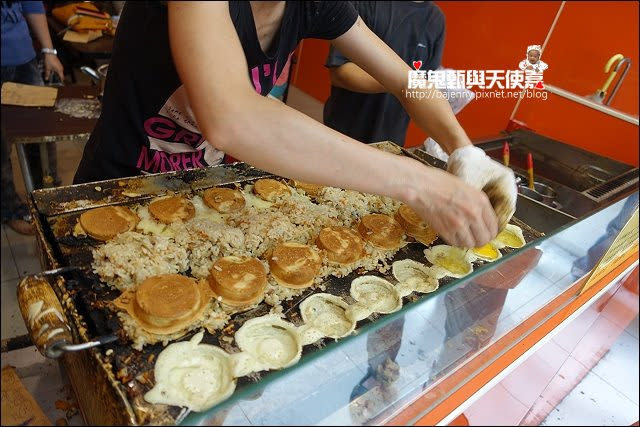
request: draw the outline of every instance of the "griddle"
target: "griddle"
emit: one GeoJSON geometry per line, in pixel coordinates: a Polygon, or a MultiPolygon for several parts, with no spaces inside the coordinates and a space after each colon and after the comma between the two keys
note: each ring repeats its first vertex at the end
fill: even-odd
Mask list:
{"type": "MultiPolygon", "coordinates": [[[[63,307],[74,343],[83,343],[98,340],[107,341],[98,348],[87,350],[98,362],[102,372],[123,401],[119,402],[121,410],[127,411],[132,424],[173,424],[185,414],[180,407],[153,405],[144,401],[143,396],[154,385],[153,370],[155,361],[164,347],[161,343],[145,346],[141,352],[133,349],[120,321],[108,303],[121,294],[101,281],[91,270],[92,250],[102,243],[89,237],[84,238],[74,237],[72,231],[80,214],[88,209],[111,205],[129,206],[147,202],[153,198],[170,192],[192,196],[210,187],[243,185],[265,177],[279,178],[241,162],[209,168],[135,177],[33,191],[29,204],[35,221],[42,258],[47,268],[70,267],[62,270],[62,274],[33,277],[25,279],[44,281],[54,290],[63,307]],[[114,341],[108,342],[104,337],[114,337],[114,341]]],[[[205,332],[203,343],[216,345],[231,353],[239,351],[233,339],[234,333],[246,320],[267,314],[271,307],[264,302],[252,310],[232,315],[231,320],[225,328],[213,335],[205,332]]],[[[324,281],[325,292],[341,297],[348,303],[354,302],[349,293],[351,280],[365,274],[381,276],[394,283],[390,267],[385,274],[361,268],[342,278],[329,277],[324,281]]],[[[426,246],[417,242],[410,242],[386,262],[390,266],[394,261],[408,258],[428,264],[423,252],[426,246]]],[[[303,323],[297,306],[307,297],[320,289],[308,289],[302,295],[282,303],[285,319],[296,325],[303,323]]],[[[238,379],[236,392],[272,374],[272,372],[263,372],[238,379]]],[[[521,227],[526,241],[530,242],[543,235],[514,217],[511,223],[521,227]]],[[[374,144],[379,149],[421,160],[395,144],[386,142],[374,144]]],[[[303,348],[303,356],[321,350],[329,338],[303,348]]],[[[430,295],[413,293],[404,298],[403,304],[419,301],[430,295]]],[[[358,323],[358,329],[385,316],[375,313],[358,323]]],[[[440,288],[448,286],[459,279],[443,278],[440,282],[440,288]]],[[[485,268],[485,262],[474,262],[474,269],[485,268]]],[[[193,331],[178,341],[188,339],[197,331],[193,331]]],[[[514,250],[506,248],[501,250],[505,254],[514,250]]],[[[439,238],[433,245],[444,244],[439,238]]],[[[42,344],[37,346],[41,350],[48,344],[42,344]]]]}

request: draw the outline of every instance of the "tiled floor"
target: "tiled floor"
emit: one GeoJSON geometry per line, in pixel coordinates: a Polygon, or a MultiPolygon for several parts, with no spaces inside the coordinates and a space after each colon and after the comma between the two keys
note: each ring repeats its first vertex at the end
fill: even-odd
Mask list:
{"type": "MultiPolygon", "coordinates": [[[[544,421],[544,425],[600,425],[629,424],[638,420],[638,318],[636,317],[614,344],[611,349],[575,389],[544,421]]],[[[2,305],[2,340],[25,334],[26,330],[17,306],[16,287],[19,280],[26,275],[40,272],[34,237],[23,236],[2,225],[1,235],[2,263],[1,277],[2,305]]],[[[33,347],[2,353],[2,364],[15,366],[21,379],[53,422],[65,416],[64,412],[55,408],[55,401],[64,395],[65,379],[56,363],[39,355],[33,347]]],[[[499,425],[514,414],[523,416],[532,396],[511,391],[504,385],[499,385],[480,400],[487,402],[499,395],[513,403],[506,407],[496,408],[495,417],[486,420],[481,413],[466,413],[475,424],[499,425]]],[[[517,289],[527,289],[524,285],[509,292],[509,305],[514,310],[502,316],[512,316],[516,322],[530,315],[527,311],[532,299],[548,299],[558,293],[550,284],[558,280],[557,273],[550,265],[550,273],[528,278],[542,283],[538,295],[525,295],[517,289]]],[[[225,425],[244,423],[251,418],[256,425],[277,422],[288,423],[292,420],[278,419],[275,415],[256,412],[256,408],[262,407],[247,401],[235,406],[226,416],[225,425]]],[[[82,145],[75,143],[58,144],[58,171],[64,185],[70,184],[82,153],[82,145]]],[[[322,118],[322,103],[292,87],[289,94],[289,105],[318,120],[322,118]]],[[[552,354],[564,351],[572,343],[552,341],[528,363],[557,371],[560,367],[554,365],[552,354]]],[[[443,325],[433,324],[424,330],[414,330],[416,336],[428,335],[432,339],[443,339],[438,334],[443,325]]],[[[17,191],[24,196],[24,189],[14,149],[12,156],[17,191]]],[[[351,366],[359,354],[335,353],[336,360],[351,366]]],[[[333,422],[333,418],[320,419],[312,413],[302,414],[307,422],[324,424],[333,422]]],[[[403,359],[405,347],[411,345],[410,339],[403,341],[399,356],[404,366],[422,362],[403,359]]],[[[344,380],[352,386],[364,373],[344,368],[353,377],[344,380]]],[[[346,389],[340,394],[335,394],[334,398],[344,402],[352,389],[346,389]]],[[[570,248],[556,248],[560,256],[572,256],[570,248]]],[[[83,420],[77,415],[67,421],[72,425],[80,425],[83,420]]],[[[322,371],[320,366],[313,368],[322,371]]],[[[273,387],[283,386],[274,383],[273,387]]]]}

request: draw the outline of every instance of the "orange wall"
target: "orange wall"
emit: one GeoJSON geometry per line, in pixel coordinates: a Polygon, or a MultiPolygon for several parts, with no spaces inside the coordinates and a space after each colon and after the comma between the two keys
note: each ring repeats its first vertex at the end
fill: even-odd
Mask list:
{"type": "MultiPolygon", "coordinates": [[[[446,30],[445,47],[442,62],[443,67],[458,69],[498,69],[502,70],[517,69],[518,64],[525,56],[526,46],[533,44],[542,44],[560,5],[560,1],[544,2],[457,2],[437,1],[446,18],[446,30]]],[[[495,135],[505,128],[516,103],[516,99],[483,99],[473,101],[458,114],[458,120],[472,140],[495,135]]],[[[426,135],[412,122],[409,129],[405,145],[410,146],[421,144],[426,135]]]]}
{"type": "MultiPolygon", "coordinates": [[[[638,69],[640,65],[638,55],[638,2],[607,2],[605,7],[601,2],[567,2],[543,56],[543,60],[549,64],[549,68],[544,74],[544,81],[580,95],[591,95],[605,82],[604,65],[613,54],[620,53],[631,58],[632,65],[610,107],[638,116],[638,69]]],[[[550,94],[547,101],[524,100],[514,117],[539,133],[620,161],[638,166],[638,127],[563,98],[550,94]]]]}
{"type": "MultiPolygon", "coordinates": [[[[631,57],[633,65],[612,106],[638,115],[638,4],[634,2],[567,2],[542,58],[549,66],[544,78],[548,82],[580,94],[593,93],[603,83],[605,76],[601,69],[609,56],[619,52],[631,57]],[[578,69],[589,69],[588,73],[578,69]]],[[[437,1],[446,17],[446,38],[442,64],[446,67],[457,69],[517,69],[518,62],[524,58],[527,45],[543,43],[558,10],[561,2],[489,2],[437,1]]],[[[523,101],[515,117],[540,133],[628,163],[638,164],[638,140],[637,127],[593,111],[579,105],[559,100],[550,93],[548,101],[523,101]],[[610,142],[611,135],[616,135],[616,144],[610,142]]],[[[505,128],[516,103],[515,99],[481,99],[472,101],[457,117],[471,139],[478,139],[496,134],[505,128]]],[[[305,40],[300,51],[294,85],[322,102],[328,97],[330,88],[328,72],[324,66],[329,43],[319,40],[305,40]]],[[[405,145],[410,146],[422,143],[426,135],[411,122],[405,145]]]]}

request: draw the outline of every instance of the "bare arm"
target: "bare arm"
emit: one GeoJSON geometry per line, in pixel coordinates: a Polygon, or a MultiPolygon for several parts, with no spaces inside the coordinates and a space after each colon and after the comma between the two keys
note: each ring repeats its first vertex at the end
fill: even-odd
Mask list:
{"type": "Polygon", "coordinates": [[[332,85],[349,90],[353,92],[364,93],[384,93],[388,90],[376,80],[355,64],[351,62],[349,62],[337,67],[331,67],[329,71],[332,85]]]}
{"type": "Polygon", "coordinates": [[[240,42],[230,19],[227,2],[169,2],[169,27],[172,50],[177,69],[184,84],[201,131],[215,147],[255,166],[283,176],[326,185],[346,187],[360,191],[382,194],[402,200],[402,186],[398,179],[389,179],[388,172],[380,170],[379,164],[391,163],[399,169],[406,160],[362,144],[323,125],[303,114],[279,102],[261,96],[255,92],[247,75],[247,65],[240,42]],[[200,28],[197,32],[184,29],[188,28],[200,28]]]}
{"type": "MultiPolygon", "coordinates": [[[[35,13],[33,14],[26,14],[25,18],[41,48],[53,48],[53,44],[50,35],[45,15],[40,13],[35,13]]],[[[44,56],[45,80],[49,80],[51,72],[56,72],[62,81],[64,79],[64,72],[63,67],[56,55],[45,53],[44,56]]]]}
{"type": "Polygon", "coordinates": [[[482,223],[484,203],[491,209],[486,199],[474,205],[473,200],[481,195],[457,179],[441,171],[426,167],[411,159],[386,153],[358,142],[329,128],[277,101],[262,97],[254,91],[247,74],[247,65],[240,42],[230,18],[227,2],[169,2],[169,34],[174,62],[186,90],[200,130],[213,146],[257,167],[279,175],[304,181],[388,196],[412,205],[424,216],[433,220],[432,225],[447,241],[464,246],[487,243],[491,236],[489,231],[483,231],[476,237],[469,228],[470,217],[482,223]],[[461,201],[452,207],[453,199],[461,201]],[[457,205],[466,211],[458,212],[457,205]]]}
{"type": "Polygon", "coordinates": [[[414,121],[426,132],[442,145],[449,154],[457,148],[472,144],[455,117],[447,100],[437,96],[437,89],[426,89],[424,99],[413,98],[406,95],[407,87],[407,78],[410,67],[373,33],[366,26],[362,20],[358,19],[357,23],[347,32],[333,41],[334,46],[352,61],[385,87],[397,98],[414,121]]]}

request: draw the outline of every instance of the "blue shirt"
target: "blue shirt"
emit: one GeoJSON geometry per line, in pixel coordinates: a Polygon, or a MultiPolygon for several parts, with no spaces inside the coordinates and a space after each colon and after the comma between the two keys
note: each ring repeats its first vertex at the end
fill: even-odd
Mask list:
{"type": "Polygon", "coordinates": [[[42,1],[15,1],[10,4],[6,1],[2,1],[1,42],[1,66],[15,66],[24,64],[35,58],[36,54],[34,49],[26,20],[24,15],[29,14],[44,14],[45,12],[42,1]]]}

